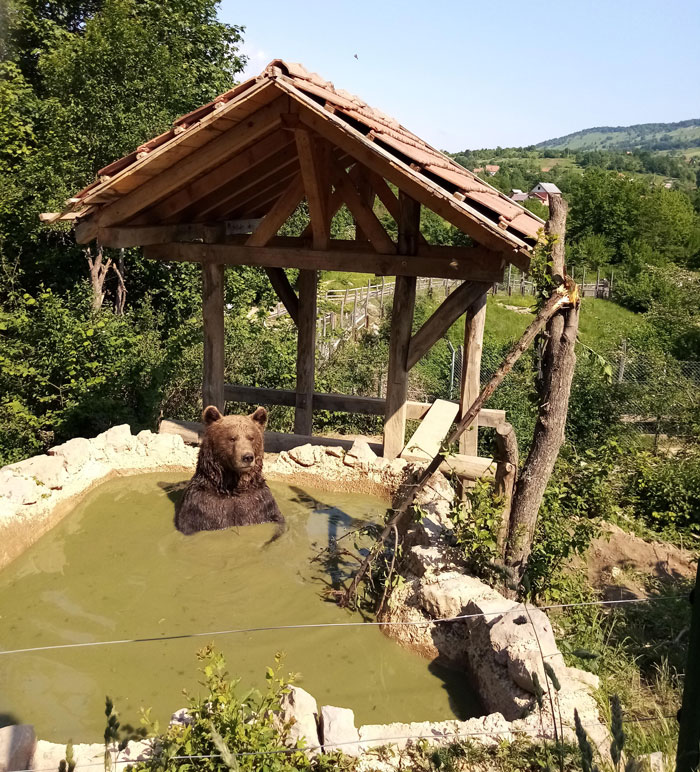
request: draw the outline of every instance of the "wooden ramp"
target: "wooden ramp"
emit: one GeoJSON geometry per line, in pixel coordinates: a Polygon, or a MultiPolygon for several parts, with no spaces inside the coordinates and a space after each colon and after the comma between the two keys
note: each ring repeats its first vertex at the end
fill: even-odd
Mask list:
{"type": "MultiPolygon", "coordinates": [[[[400,457],[406,460],[428,462],[439,452],[442,444],[458,414],[459,404],[438,399],[431,406],[414,434],[409,440],[403,450],[400,457]]],[[[448,475],[453,473],[463,478],[474,480],[485,478],[493,480],[496,466],[494,459],[458,454],[447,457],[440,467],[440,471],[448,475]]]]}
{"type": "Polygon", "coordinates": [[[409,440],[403,450],[400,457],[406,459],[429,461],[438,453],[443,441],[447,435],[459,411],[459,404],[439,399],[434,402],[421,422],[417,430],[409,440]]]}

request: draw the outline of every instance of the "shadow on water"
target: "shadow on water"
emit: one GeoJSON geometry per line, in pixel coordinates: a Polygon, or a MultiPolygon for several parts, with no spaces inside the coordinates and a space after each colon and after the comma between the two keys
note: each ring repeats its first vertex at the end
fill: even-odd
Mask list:
{"type": "Polygon", "coordinates": [[[338,547],[338,540],[350,531],[364,525],[367,521],[360,520],[351,516],[339,507],[318,499],[299,487],[290,486],[296,497],[294,501],[314,512],[325,515],[328,519],[328,524],[325,544],[314,542],[313,546],[318,549],[317,562],[325,571],[328,576],[328,580],[318,577],[326,586],[333,590],[341,589],[355,567],[354,563],[346,559],[347,553],[338,547]]]}
{"type": "Polygon", "coordinates": [[[175,483],[169,482],[158,482],[158,486],[165,492],[169,500],[174,503],[173,516],[175,509],[180,502],[184,493],[184,491],[189,481],[187,480],[183,480],[175,483]]]}
{"type": "Polygon", "coordinates": [[[17,717],[12,714],[8,713],[0,712],[0,728],[10,726],[17,725],[21,723],[17,717]]]}
{"type": "Polygon", "coordinates": [[[466,673],[450,669],[434,660],[428,664],[428,669],[431,674],[442,681],[442,689],[446,691],[450,708],[459,721],[485,714],[484,709],[470,680],[466,673]]]}

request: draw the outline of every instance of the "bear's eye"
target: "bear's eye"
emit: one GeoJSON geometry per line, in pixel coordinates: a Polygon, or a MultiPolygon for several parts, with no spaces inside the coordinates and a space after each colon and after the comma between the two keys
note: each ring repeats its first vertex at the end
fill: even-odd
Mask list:
{"type": "Polygon", "coordinates": [[[250,442],[252,443],[254,439],[255,438],[251,435],[248,435],[246,439],[250,442]]]}
{"type": "Polygon", "coordinates": [[[239,441],[239,437],[237,436],[232,436],[231,439],[232,442],[235,443],[239,441]]]}

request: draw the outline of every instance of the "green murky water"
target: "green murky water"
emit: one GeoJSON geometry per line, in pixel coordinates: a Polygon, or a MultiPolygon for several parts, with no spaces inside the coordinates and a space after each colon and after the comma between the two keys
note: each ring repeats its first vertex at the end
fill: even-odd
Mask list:
{"type": "MultiPolygon", "coordinates": [[[[272,483],[271,487],[289,526],[284,536],[266,546],[275,528],[271,524],[185,537],[173,528],[176,475],[152,474],[109,481],[94,491],[64,520],[0,574],[0,650],[59,644],[148,637],[286,624],[355,621],[360,618],[320,599],[323,582],[332,579],[308,559],[318,548],[364,521],[381,518],[385,506],[379,498],[341,493],[330,494],[272,483]]],[[[459,675],[440,669],[387,639],[377,627],[272,631],[28,653],[0,656],[0,723],[33,723],[40,738],[57,742],[101,740],[105,694],[112,696],[124,721],[137,722],[139,706],[150,706],[161,722],[184,703],[182,688],[197,691],[196,650],[211,640],[225,653],[230,672],[248,685],[261,684],[276,651],[285,652],[284,670],[301,674],[298,683],[312,693],[320,703],[354,708],[359,723],[465,718],[481,712],[467,681],[459,675]]]]}

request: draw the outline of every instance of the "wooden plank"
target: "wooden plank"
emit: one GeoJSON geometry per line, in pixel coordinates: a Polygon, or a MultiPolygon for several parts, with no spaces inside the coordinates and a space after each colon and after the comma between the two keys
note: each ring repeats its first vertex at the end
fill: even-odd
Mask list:
{"type": "MultiPolygon", "coordinates": [[[[348,439],[334,437],[314,436],[266,431],[265,436],[265,452],[277,453],[307,444],[330,447],[339,447],[349,450],[355,441],[355,437],[348,439]]],[[[186,443],[194,445],[200,444],[204,431],[204,425],[199,422],[195,422],[164,419],[159,425],[159,434],[175,434],[181,436],[186,443]]],[[[367,441],[371,449],[379,456],[382,452],[382,446],[369,438],[360,436],[359,438],[367,441]]]]}
{"type": "Polygon", "coordinates": [[[401,454],[401,458],[412,458],[429,461],[439,452],[442,444],[450,429],[459,411],[459,405],[445,400],[438,399],[433,404],[416,431],[406,444],[401,454]]]}
{"type": "Polygon", "coordinates": [[[507,253],[509,260],[515,264],[529,261],[530,250],[526,242],[513,234],[500,229],[496,223],[486,218],[473,207],[457,200],[438,185],[426,177],[416,178],[415,171],[390,153],[372,142],[348,124],[329,113],[320,110],[316,103],[290,84],[280,82],[280,87],[288,91],[299,103],[299,115],[302,122],[375,172],[389,181],[472,237],[476,241],[496,251],[507,253]]]}
{"type": "MultiPolygon", "coordinates": [[[[486,312],[486,304],[487,294],[483,293],[468,309],[465,321],[465,330],[464,349],[460,395],[460,417],[478,397],[481,389],[481,363],[486,312]]],[[[477,417],[468,430],[460,436],[460,450],[462,454],[475,456],[478,452],[478,432],[479,418],[477,417]]]]}
{"type": "MultiPolygon", "coordinates": [[[[384,415],[386,402],[383,398],[313,392],[313,409],[369,415],[384,415]]],[[[244,386],[238,384],[225,384],[225,398],[227,402],[244,402],[250,404],[295,406],[296,393],[294,390],[244,386]]],[[[506,411],[483,408],[479,414],[480,425],[495,428],[506,422],[506,411]]],[[[422,420],[427,414],[433,403],[406,400],[407,420],[422,420]]]]}
{"type": "Polygon", "coordinates": [[[214,208],[223,200],[223,189],[231,186],[233,181],[247,173],[250,169],[259,169],[263,162],[273,159],[271,174],[289,152],[289,138],[281,132],[273,132],[242,152],[237,154],[210,172],[199,177],[149,211],[149,216],[155,221],[161,222],[177,216],[195,206],[198,211],[207,212],[214,208]]]}
{"type": "Polygon", "coordinates": [[[475,481],[476,480],[483,479],[489,482],[493,482],[496,476],[497,466],[496,462],[492,458],[484,457],[469,456],[462,454],[456,454],[447,457],[440,465],[439,470],[448,477],[453,474],[462,479],[475,481]]]}
{"type": "Polygon", "coordinates": [[[222,206],[211,212],[211,216],[217,219],[224,219],[244,217],[261,218],[267,214],[277,200],[284,192],[294,177],[301,174],[296,160],[278,173],[270,178],[265,185],[245,190],[233,198],[228,200],[222,206]]]}
{"type": "Polygon", "coordinates": [[[285,272],[282,268],[269,267],[265,269],[269,279],[277,295],[284,305],[287,311],[295,324],[298,324],[299,306],[299,302],[297,296],[292,287],[285,272]]]}
{"type": "Polygon", "coordinates": [[[382,254],[396,254],[397,248],[370,207],[365,203],[345,171],[339,165],[333,165],[333,180],[344,201],[363,233],[370,241],[376,251],[382,254]]]}
{"type": "Polygon", "coordinates": [[[203,286],[203,322],[204,344],[203,393],[203,407],[214,404],[221,412],[225,408],[224,397],[224,266],[219,264],[206,264],[202,266],[203,286]]]}
{"type": "Polygon", "coordinates": [[[410,343],[408,358],[408,366],[410,370],[446,332],[469,307],[475,301],[490,289],[490,285],[480,282],[465,282],[449,295],[422,326],[413,336],[410,343]]]}
{"type": "Polygon", "coordinates": [[[296,370],[296,395],[294,429],[296,434],[312,435],[313,399],[315,371],[316,331],[318,276],[316,270],[301,270],[298,279],[299,303],[296,370]]]}
{"type": "Polygon", "coordinates": [[[380,276],[429,276],[440,278],[461,279],[493,283],[502,279],[503,268],[490,265],[488,260],[459,261],[450,256],[449,250],[444,256],[437,247],[428,247],[417,256],[380,255],[374,252],[360,251],[357,242],[350,242],[352,248],[348,249],[332,241],[333,250],[322,252],[299,246],[290,246],[304,242],[280,239],[273,241],[281,246],[253,247],[236,244],[169,243],[144,246],[144,255],[149,258],[169,261],[212,262],[234,265],[268,266],[317,270],[332,270],[347,271],[351,265],[353,271],[373,273],[380,276]]]}
{"type": "MultiPolygon", "coordinates": [[[[384,454],[386,458],[396,458],[403,448],[405,440],[406,406],[409,368],[407,364],[416,295],[416,278],[397,275],[394,292],[389,348],[389,355],[384,433],[384,454]]],[[[420,220],[420,204],[402,193],[399,198],[400,206],[400,213],[398,225],[398,250],[400,255],[416,255],[420,220]]]]}
{"type": "Polygon", "coordinates": [[[309,209],[313,238],[313,249],[323,250],[327,248],[330,235],[330,219],[328,215],[328,199],[330,192],[327,163],[328,146],[321,147],[318,139],[305,128],[296,128],[294,132],[303,182],[309,209]]]}
{"type": "Polygon", "coordinates": [[[272,238],[295,210],[305,195],[301,175],[296,175],[253,233],[246,241],[246,247],[262,247],[272,238]]]}
{"type": "Polygon", "coordinates": [[[97,215],[98,224],[103,227],[123,222],[138,213],[152,206],[185,185],[191,180],[210,170],[279,126],[280,100],[276,100],[252,115],[244,126],[236,126],[212,140],[200,149],[194,151],[150,180],[121,197],[118,201],[103,208],[97,215]]]}

